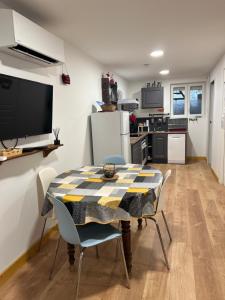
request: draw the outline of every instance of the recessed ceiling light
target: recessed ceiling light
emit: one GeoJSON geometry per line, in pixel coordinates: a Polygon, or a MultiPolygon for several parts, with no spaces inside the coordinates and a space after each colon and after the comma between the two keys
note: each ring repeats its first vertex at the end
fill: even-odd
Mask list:
{"type": "Polygon", "coordinates": [[[171,72],[168,70],[161,70],[159,73],[162,75],[167,75],[171,72]]]}
{"type": "Polygon", "coordinates": [[[150,53],[151,56],[156,58],[159,57],[163,56],[164,54],[165,53],[161,50],[156,50],[150,53]]]}

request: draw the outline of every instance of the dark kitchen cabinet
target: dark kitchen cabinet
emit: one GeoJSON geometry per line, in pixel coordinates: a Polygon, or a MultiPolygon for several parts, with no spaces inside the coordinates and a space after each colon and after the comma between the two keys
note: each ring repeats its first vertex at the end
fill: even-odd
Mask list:
{"type": "Polygon", "coordinates": [[[163,108],[163,87],[153,87],[149,88],[143,88],[141,89],[142,107],[143,109],[148,108],[163,108]]]}
{"type": "Polygon", "coordinates": [[[152,139],[152,161],[155,163],[167,163],[167,147],[168,135],[166,134],[153,134],[152,139]]]}
{"type": "Polygon", "coordinates": [[[132,153],[131,152],[132,158],[132,163],[135,164],[142,164],[142,154],[141,141],[138,142],[133,145],[132,146],[131,151],[132,153]]]}
{"type": "Polygon", "coordinates": [[[148,137],[146,136],[140,140],[136,143],[131,146],[131,151],[132,163],[137,164],[144,164],[147,162],[148,154],[148,137]]]}

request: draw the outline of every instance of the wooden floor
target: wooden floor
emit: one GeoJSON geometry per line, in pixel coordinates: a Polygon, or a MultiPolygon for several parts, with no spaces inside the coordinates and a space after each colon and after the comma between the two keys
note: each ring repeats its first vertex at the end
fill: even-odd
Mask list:
{"type": "MultiPolygon", "coordinates": [[[[220,300],[225,299],[225,188],[218,184],[214,176],[205,162],[195,162],[184,166],[174,165],[157,165],[161,170],[172,169],[172,177],[168,183],[168,197],[165,210],[173,238],[173,242],[169,245],[169,240],[163,223],[159,215],[159,222],[161,226],[171,268],[169,273],[165,267],[159,241],[153,224],[148,220],[148,226],[137,232],[137,222],[133,221],[132,226],[133,271],[131,281],[131,290],[126,289],[121,260],[115,261],[115,244],[113,243],[100,247],[100,259],[95,259],[95,251],[91,249],[86,252],[81,280],[80,299],[87,299],[98,300],[102,299],[147,300],[162,300],[166,299],[175,300],[220,300]]],[[[47,279],[55,242],[55,238],[44,245],[42,251],[28,263],[0,289],[0,300],[33,300],[37,299],[50,300],[74,300],[74,292],[76,272],[69,272],[65,244],[61,249],[54,278],[51,282],[47,279]]]]}

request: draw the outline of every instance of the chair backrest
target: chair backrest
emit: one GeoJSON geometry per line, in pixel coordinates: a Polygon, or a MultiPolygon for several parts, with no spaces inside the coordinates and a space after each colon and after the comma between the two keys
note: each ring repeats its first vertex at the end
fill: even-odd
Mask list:
{"type": "Polygon", "coordinates": [[[169,169],[165,174],[163,177],[163,181],[159,192],[158,200],[156,209],[156,213],[158,210],[162,210],[164,206],[165,194],[164,196],[166,183],[169,178],[171,175],[171,170],[169,169]]]}
{"type": "Polygon", "coordinates": [[[41,183],[42,195],[42,197],[45,197],[46,194],[49,186],[52,181],[57,175],[57,173],[55,169],[51,167],[46,167],[48,168],[43,168],[43,169],[39,171],[38,176],[41,183]]]}
{"type": "Polygon", "coordinates": [[[106,156],[103,161],[105,164],[108,163],[112,163],[116,165],[122,165],[126,164],[125,159],[124,160],[123,156],[119,155],[109,155],[111,156],[106,156]]]}
{"type": "Polygon", "coordinates": [[[55,198],[48,194],[48,198],[51,198],[51,201],[53,204],[56,216],[58,221],[58,225],[60,234],[64,240],[68,243],[75,245],[79,245],[80,244],[80,240],[78,232],[75,224],[72,217],[64,203],[60,200],[56,198],[55,198]]]}

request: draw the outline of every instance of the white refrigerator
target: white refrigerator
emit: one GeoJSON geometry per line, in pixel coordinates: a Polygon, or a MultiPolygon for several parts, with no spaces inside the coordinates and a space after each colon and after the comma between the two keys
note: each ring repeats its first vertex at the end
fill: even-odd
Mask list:
{"type": "Polygon", "coordinates": [[[127,163],[130,163],[130,143],[129,116],[129,112],[125,111],[117,111],[113,112],[100,112],[91,114],[92,137],[94,164],[97,165],[102,164],[105,157],[109,155],[122,155],[127,163]]]}

